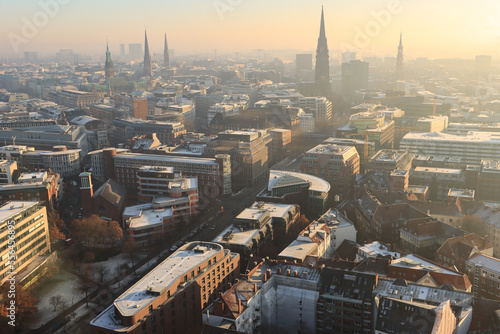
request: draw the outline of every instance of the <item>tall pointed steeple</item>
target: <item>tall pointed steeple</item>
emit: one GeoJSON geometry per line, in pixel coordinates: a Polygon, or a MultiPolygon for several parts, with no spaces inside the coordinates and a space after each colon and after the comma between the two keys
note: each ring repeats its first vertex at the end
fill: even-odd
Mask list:
{"type": "Polygon", "coordinates": [[[400,40],[398,48],[397,60],[396,65],[396,80],[404,80],[404,63],[403,48],[402,35],[402,31],[400,34],[400,40]]]}
{"type": "Polygon", "coordinates": [[[114,65],[111,58],[111,54],[109,50],[108,40],[106,39],[107,48],[106,49],[105,71],[105,77],[106,79],[110,78],[115,77],[115,72],[114,65]]]}
{"type": "Polygon", "coordinates": [[[151,57],[149,49],[147,36],[147,32],[145,29],[145,44],[144,63],[144,75],[147,76],[151,77],[152,75],[152,64],[151,57]]]}
{"type": "Polygon", "coordinates": [[[167,36],[165,32],[164,47],[164,67],[169,68],[170,68],[170,62],[169,51],[167,41],[167,36]]]}
{"type": "Polygon", "coordinates": [[[316,96],[320,96],[329,97],[331,92],[330,87],[329,62],[329,54],[328,50],[326,34],[325,30],[324,13],[323,7],[322,6],[321,17],[320,30],[317,47],[316,54],[315,81],[316,96]]]}

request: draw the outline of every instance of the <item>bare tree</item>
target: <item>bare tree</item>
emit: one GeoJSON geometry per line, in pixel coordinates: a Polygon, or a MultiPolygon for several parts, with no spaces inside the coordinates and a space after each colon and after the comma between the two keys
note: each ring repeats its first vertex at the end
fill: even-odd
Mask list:
{"type": "Polygon", "coordinates": [[[125,243],[123,249],[123,250],[128,256],[131,262],[134,274],[135,276],[136,272],[135,263],[138,257],[138,248],[133,238],[129,238],[125,243]]]}
{"type": "Polygon", "coordinates": [[[93,281],[92,283],[93,274],[91,270],[87,267],[88,268],[82,268],[82,272],[77,276],[77,284],[74,289],[75,289],[75,291],[80,293],[85,294],[86,304],[87,308],[88,306],[88,296],[89,294],[92,290],[94,286],[93,281]]]}
{"type": "Polygon", "coordinates": [[[62,296],[58,294],[59,295],[55,295],[51,297],[50,296],[49,303],[54,307],[53,312],[55,312],[56,311],[58,306],[63,302],[63,298],[62,296]]]}
{"type": "Polygon", "coordinates": [[[104,283],[103,282],[105,276],[108,272],[108,268],[103,264],[98,264],[94,266],[94,268],[95,272],[99,275],[100,281],[100,283],[104,283]]]}

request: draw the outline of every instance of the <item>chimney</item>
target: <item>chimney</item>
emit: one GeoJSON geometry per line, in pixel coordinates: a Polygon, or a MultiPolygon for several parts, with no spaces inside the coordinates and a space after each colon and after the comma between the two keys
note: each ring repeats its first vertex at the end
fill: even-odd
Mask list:
{"type": "Polygon", "coordinates": [[[266,281],[271,277],[271,270],[269,269],[267,269],[266,274],[266,278],[267,276],[266,281]]]}
{"type": "Polygon", "coordinates": [[[296,269],[294,272],[294,277],[298,277],[298,272],[296,269]]]}
{"type": "Polygon", "coordinates": [[[281,267],[277,268],[277,274],[280,275],[281,275],[281,267]]]}
{"type": "Polygon", "coordinates": [[[238,299],[238,313],[241,314],[242,312],[242,304],[241,299],[238,299]]]}
{"type": "Polygon", "coordinates": [[[289,275],[290,277],[291,272],[290,268],[289,270],[288,268],[286,273],[288,277],[289,275]]]}
{"type": "Polygon", "coordinates": [[[258,284],[254,283],[254,293],[257,293],[258,287],[257,289],[257,285],[258,284]]]}

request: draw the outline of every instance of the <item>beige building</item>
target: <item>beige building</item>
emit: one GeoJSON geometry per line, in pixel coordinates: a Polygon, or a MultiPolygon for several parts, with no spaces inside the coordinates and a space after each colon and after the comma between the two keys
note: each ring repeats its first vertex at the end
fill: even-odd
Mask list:
{"type": "Polygon", "coordinates": [[[9,276],[16,275],[16,281],[29,281],[31,275],[37,274],[37,269],[42,263],[40,256],[50,253],[50,246],[49,231],[46,208],[38,202],[24,201],[13,201],[3,204],[0,208],[0,284],[3,284],[9,276]],[[11,250],[15,246],[15,262],[11,264],[12,255],[11,250]],[[33,264],[34,268],[30,268],[30,272],[22,272],[29,264],[33,264]],[[41,261],[39,265],[35,265],[37,261],[41,261]],[[15,235],[12,241],[10,235],[15,235]],[[14,225],[15,229],[9,228],[14,225]]]}

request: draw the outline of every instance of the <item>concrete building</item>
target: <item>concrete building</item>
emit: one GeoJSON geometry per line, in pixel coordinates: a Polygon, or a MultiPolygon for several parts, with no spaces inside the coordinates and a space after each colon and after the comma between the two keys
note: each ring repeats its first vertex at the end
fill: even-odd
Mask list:
{"type": "Polygon", "coordinates": [[[379,151],[369,159],[366,169],[367,172],[372,171],[385,173],[389,175],[395,170],[405,170],[409,171],[412,165],[413,155],[407,151],[403,150],[390,150],[384,149],[379,151]]]}
{"type": "Polygon", "coordinates": [[[42,171],[40,172],[24,173],[19,176],[17,183],[13,184],[0,185],[0,205],[11,201],[36,201],[45,206],[48,209],[57,209],[58,199],[62,192],[62,179],[58,173],[42,171]]]}
{"type": "Polygon", "coordinates": [[[115,146],[121,143],[124,143],[128,140],[136,136],[146,135],[151,133],[155,133],[160,142],[165,145],[174,145],[178,140],[177,138],[186,133],[186,131],[183,124],[179,122],[168,122],[146,121],[135,119],[121,120],[115,119],[112,123],[112,129],[110,132],[110,144],[115,146]]]}
{"type": "Polygon", "coordinates": [[[256,196],[257,201],[262,201],[266,202],[292,204],[299,204],[302,214],[312,218],[318,217],[328,210],[330,184],[321,178],[307,174],[285,171],[271,170],[269,174],[269,180],[267,188],[256,196]]]}
{"type": "Polygon", "coordinates": [[[143,333],[151,328],[151,332],[160,331],[179,334],[200,333],[202,326],[202,320],[201,311],[221,292],[225,291],[239,274],[239,255],[230,252],[217,244],[205,242],[192,242],[180,248],[138,281],[117,298],[114,303],[91,321],[91,333],[95,334],[106,333],[143,333]]]}
{"type": "MultiPolygon", "coordinates": [[[[23,153],[28,149],[23,146],[33,147],[38,150],[52,150],[56,146],[66,146],[69,150],[80,149],[82,158],[85,157],[89,150],[89,142],[85,127],[62,125],[50,125],[30,128],[16,129],[3,129],[0,133],[0,142],[10,144],[16,144],[8,147],[15,150],[19,149],[23,153]]],[[[16,153],[11,151],[11,155],[16,153]]]]}
{"type": "Polygon", "coordinates": [[[331,119],[333,114],[332,103],[325,97],[304,97],[299,99],[299,102],[298,106],[303,109],[307,112],[312,112],[317,123],[318,122],[322,122],[327,121],[331,119]]]}
{"type": "Polygon", "coordinates": [[[496,160],[482,160],[481,163],[480,171],[478,175],[477,185],[476,192],[476,196],[478,200],[496,202],[500,201],[500,161],[496,160]]]}
{"type": "Polygon", "coordinates": [[[369,70],[369,63],[364,61],[356,60],[352,60],[342,64],[342,93],[346,95],[348,98],[352,98],[357,90],[366,89],[368,88],[369,70]]]}
{"type": "Polygon", "coordinates": [[[354,114],[350,116],[349,123],[339,128],[337,132],[340,137],[354,136],[357,135],[370,142],[375,142],[375,150],[384,149],[393,149],[394,147],[395,121],[388,119],[386,120],[384,113],[375,111],[370,111],[368,112],[362,112],[354,114]]]}
{"type": "Polygon", "coordinates": [[[121,118],[134,118],[139,119],[146,120],[148,113],[148,102],[146,98],[133,96],[124,94],[119,94],[112,97],[114,105],[115,110],[120,114],[121,118]]]}
{"type": "Polygon", "coordinates": [[[243,187],[255,184],[259,180],[265,178],[268,170],[269,156],[269,149],[272,141],[271,137],[266,130],[246,131],[235,131],[227,130],[219,133],[217,139],[207,143],[206,154],[213,156],[220,154],[228,154],[231,158],[231,166],[232,184],[236,187],[243,187]]]}
{"type": "Polygon", "coordinates": [[[356,231],[352,222],[337,211],[331,209],[326,212],[316,221],[314,221],[301,232],[297,238],[278,255],[279,259],[294,261],[302,263],[315,265],[320,258],[333,258],[336,250],[344,240],[356,242],[356,231]]]}
{"type": "Polygon", "coordinates": [[[269,154],[269,158],[272,162],[276,162],[280,161],[286,157],[288,153],[288,149],[292,141],[292,134],[291,130],[287,129],[269,129],[268,132],[272,140],[270,146],[269,154]]]}
{"type": "Polygon", "coordinates": [[[369,274],[345,271],[326,268],[322,271],[321,278],[320,295],[318,300],[317,311],[317,333],[373,333],[373,311],[374,307],[373,298],[373,291],[378,283],[378,276],[369,274]]]}
{"type": "Polygon", "coordinates": [[[375,153],[375,143],[373,142],[363,140],[359,139],[345,138],[335,138],[331,137],[322,142],[328,144],[332,144],[344,146],[354,146],[356,149],[360,157],[360,171],[363,173],[366,169],[369,160],[375,153]]]}
{"type": "Polygon", "coordinates": [[[500,160],[500,133],[480,132],[470,132],[464,135],[456,135],[452,134],[431,132],[432,133],[408,133],[401,141],[400,148],[407,150],[414,154],[446,156],[457,158],[461,158],[462,162],[466,164],[480,164],[482,160],[500,160]]]}
{"type": "Polygon", "coordinates": [[[61,90],[56,93],[57,99],[58,104],[73,108],[78,108],[87,107],[98,103],[100,99],[99,95],[95,93],[86,92],[73,90],[61,90]]]}
{"type": "Polygon", "coordinates": [[[138,196],[138,200],[144,202],[151,202],[154,198],[165,197],[177,198],[184,197],[188,197],[190,201],[190,206],[195,205],[197,208],[198,196],[198,184],[196,176],[188,178],[183,176],[181,172],[177,172],[171,167],[162,167],[142,166],[137,172],[138,196]]]}
{"type": "Polygon", "coordinates": [[[417,167],[410,171],[410,183],[416,185],[427,185],[429,188],[429,195],[430,200],[439,201],[447,201],[449,190],[453,188],[458,188],[462,189],[465,188],[466,182],[466,174],[460,169],[442,168],[422,167],[417,167]]]}
{"type": "Polygon", "coordinates": [[[22,157],[23,161],[22,163],[24,167],[30,170],[51,170],[64,178],[65,177],[75,176],[79,174],[81,170],[82,153],[82,149],[67,149],[66,146],[56,146],[52,147],[58,151],[35,151],[24,153],[22,157]]]}
{"type": "Polygon", "coordinates": [[[248,274],[230,289],[224,293],[211,305],[203,311],[204,328],[207,332],[228,330],[234,333],[290,333],[298,331],[305,333],[316,333],[317,329],[316,318],[316,309],[319,295],[318,290],[320,275],[319,269],[272,260],[266,260],[250,265],[248,274]]]}
{"type": "Polygon", "coordinates": [[[474,297],[495,300],[500,300],[500,259],[478,252],[469,257],[469,258],[465,263],[467,273],[473,284],[473,289],[474,297]]]}
{"type": "Polygon", "coordinates": [[[11,201],[0,206],[0,222],[1,230],[0,235],[1,249],[0,256],[1,254],[0,284],[3,284],[10,276],[15,275],[16,282],[20,282],[22,285],[27,283],[38,274],[44,271],[43,264],[47,258],[43,256],[50,254],[50,248],[49,229],[47,217],[47,210],[37,202],[29,201],[11,201]],[[8,246],[12,229],[15,226],[15,260],[9,253],[11,248],[8,246]]]}
{"type": "Polygon", "coordinates": [[[354,184],[356,176],[359,172],[359,166],[360,158],[355,148],[348,146],[341,146],[330,144],[320,144],[305,153],[300,166],[300,172],[320,177],[330,183],[333,195],[339,195],[341,200],[353,198],[354,184]]]}
{"type": "Polygon", "coordinates": [[[14,180],[15,172],[17,171],[18,167],[17,162],[12,160],[0,160],[0,185],[5,185],[12,184],[14,180]]]}

